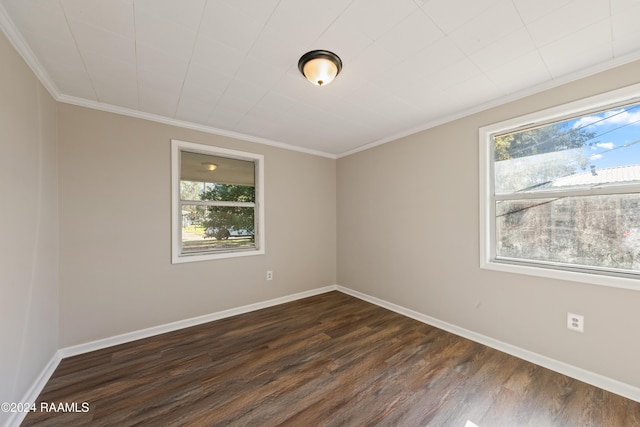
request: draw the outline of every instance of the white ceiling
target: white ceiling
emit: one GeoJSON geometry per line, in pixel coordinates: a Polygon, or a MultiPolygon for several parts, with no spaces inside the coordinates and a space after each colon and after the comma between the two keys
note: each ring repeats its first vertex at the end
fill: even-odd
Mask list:
{"type": "Polygon", "coordinates": [[[340,155],[397,138],[483,108],[640,58],[640,0],[168,0],[0,0],[0,26],[57,100],[157,120],[329,156],[340,155]],[[342,58],[345,68],[329,86],[317,87],[307,82],[296,69],[299,56],[312,49],[330,49],[342,58]]]}

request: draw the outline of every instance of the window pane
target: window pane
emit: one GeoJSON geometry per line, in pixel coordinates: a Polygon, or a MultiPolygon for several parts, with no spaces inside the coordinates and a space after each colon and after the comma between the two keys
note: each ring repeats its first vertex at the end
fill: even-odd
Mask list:
{"type": "Polygon", "coordinates": [[[239,206],[204,206],[187,203],[191,201],[202,201],[255,203],[255,165],[253,161],[235,159],[219,156],[181,151],[181,159],[180,200],[188,202],[182,204],[182,254],[189,254],[213,251],[229,251],[255,248],[255,207],[239,206]]]}
{"type": "Polygon", "coordinates": [[[582,149],[572,149],[523,157],[495,162],[495,194],[506,194],[527,191],[533,191],[547,189],[555,180],[560,179],[578,172],[583,172],[582,149]]]}
{"type": "Polygon", "coordinates": [[[208,183],[207,187],[214,183],[219,184],[255,187],[255,162],[248,160],[242,160],[206,154],[181,151],[180,162],[180,181],[188,181],[204,183],[208,183]]]}
{"type": "Polygon", "coordinates": [[[208,251],[223,251],[255,248],[254,226],[254,207],[248,207],[208,206],[182,205],[182,253],[196,253],[208,251]]]}
{"type": "Polygon", "coordinates": [[[500,194],[547,189],[558,186],[567,187],[585,187],[606,183],[640,179],[636,176],[622,179],[622,174],[611,170],[625,166],[628,173],[637,173],[640,156],[640,103],[580,117],[493,137],[495,193],[500,194]],[[568,177],[582,175],[582,179],[567,179],[568,177]]]}
{"type": "Polygon", "coordinates": [[[205,183],[199,182],[180,180],[180,200],[201,200],[201,195],[205,188],[205,183]]]}
{"type": "Polygon", "coordinates": [[[265,254],[264,207],[264,155],[175,140],[171,140],[172,242],[171,248],[172,263],[194,262],[265,254]]]}
{"type": "Polygon", "coordinates": [[[513,200],[496,202],[496,257],[523,259],[616,269],[640,271],[640,194],[573,197],[564,197],[530,200],[513,200]]]}
{"type": "Polygon", "coordinates": [[[222,201],[235,202],[244,202],[255,203],[255,187],[247,186],[234,185],[220,184],[216,183],[206,187],[206,189],[200,196],[200,200],[222,201]]]}

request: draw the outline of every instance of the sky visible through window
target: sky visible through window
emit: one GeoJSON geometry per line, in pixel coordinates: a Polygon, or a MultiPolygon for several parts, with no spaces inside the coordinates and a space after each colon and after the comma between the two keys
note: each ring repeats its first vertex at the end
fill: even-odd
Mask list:
{"type": "Polygon", "coordinates": [[[589,161],[589,165],[593,165],[598,169],[631,165],[640,163],[640,104],[636,104],[568,121],[569,125],[572,129],[581,129],[597,133],[593,138],[585,143],[583,150],[589,161]]]}
{"type": "Polygon", "coordinates": [[[611,275],[640,275],[640,135],[640,102],[616,107],[570,119],[543,122],[540,114],[537,121],[520,128],[490,135],[493,146],[492,210],[489,215],[494,216],[493,228],[487,230],[489,235],[493,234],[490,249],[496,262],[519,263],[566,271],[575,271],[611,275]]]}

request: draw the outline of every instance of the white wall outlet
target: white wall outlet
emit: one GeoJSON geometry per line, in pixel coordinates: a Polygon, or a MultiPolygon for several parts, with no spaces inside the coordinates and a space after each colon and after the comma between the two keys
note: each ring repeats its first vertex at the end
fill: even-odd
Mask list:
{"type": "Polygon", "coordinates": [[[266,274],[266,280],[273,280],[273,271],[267,271],[266,274]]]}
{"type": "Polygon", "coordinates": [[[567,313],[567,329],[583,333],[584,331],[584,316],[571,313],[567,313]]]}

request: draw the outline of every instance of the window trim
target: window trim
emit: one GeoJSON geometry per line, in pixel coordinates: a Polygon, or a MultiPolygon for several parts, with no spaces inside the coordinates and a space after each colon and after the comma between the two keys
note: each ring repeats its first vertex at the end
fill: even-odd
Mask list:
{"type": "Polygon", "coordinates": [[[171,145],[171,250],[172,264],[259,255],[265,255],[265,235],[264,194],[264,156],[258,154],[172,139],[171,145]],[[255,188],[256,192],[255,203],[256,228],[255,237],[255,249],[245,249],[193,254],[182,254],[182,222],[180,192],[180,151],[186,151],[203,154],[255,162],[255,188]]]}
{"type": "Polygon", "coordinates": [[[484,126],[479,128],[479,188],[480,268],[489,270],[600,285],[627,289],[640,290],[640,279],[623,275],[619,275],[602,270],[590,272],[588,267],[580,266],[582,271],[568,270],[566,266],[555,266],[550,262],[512,262],[508,260],[496,260],[495,247],[495,214],[494,197],[500,197],[493,194],[493,180],[494,176],[491,139],[493,135],[530,127],[533,125],[549,123],[600,110],[614,108],[618,105],[640,102],[640,83],[630,86],[565,104],[484,126]]]}

